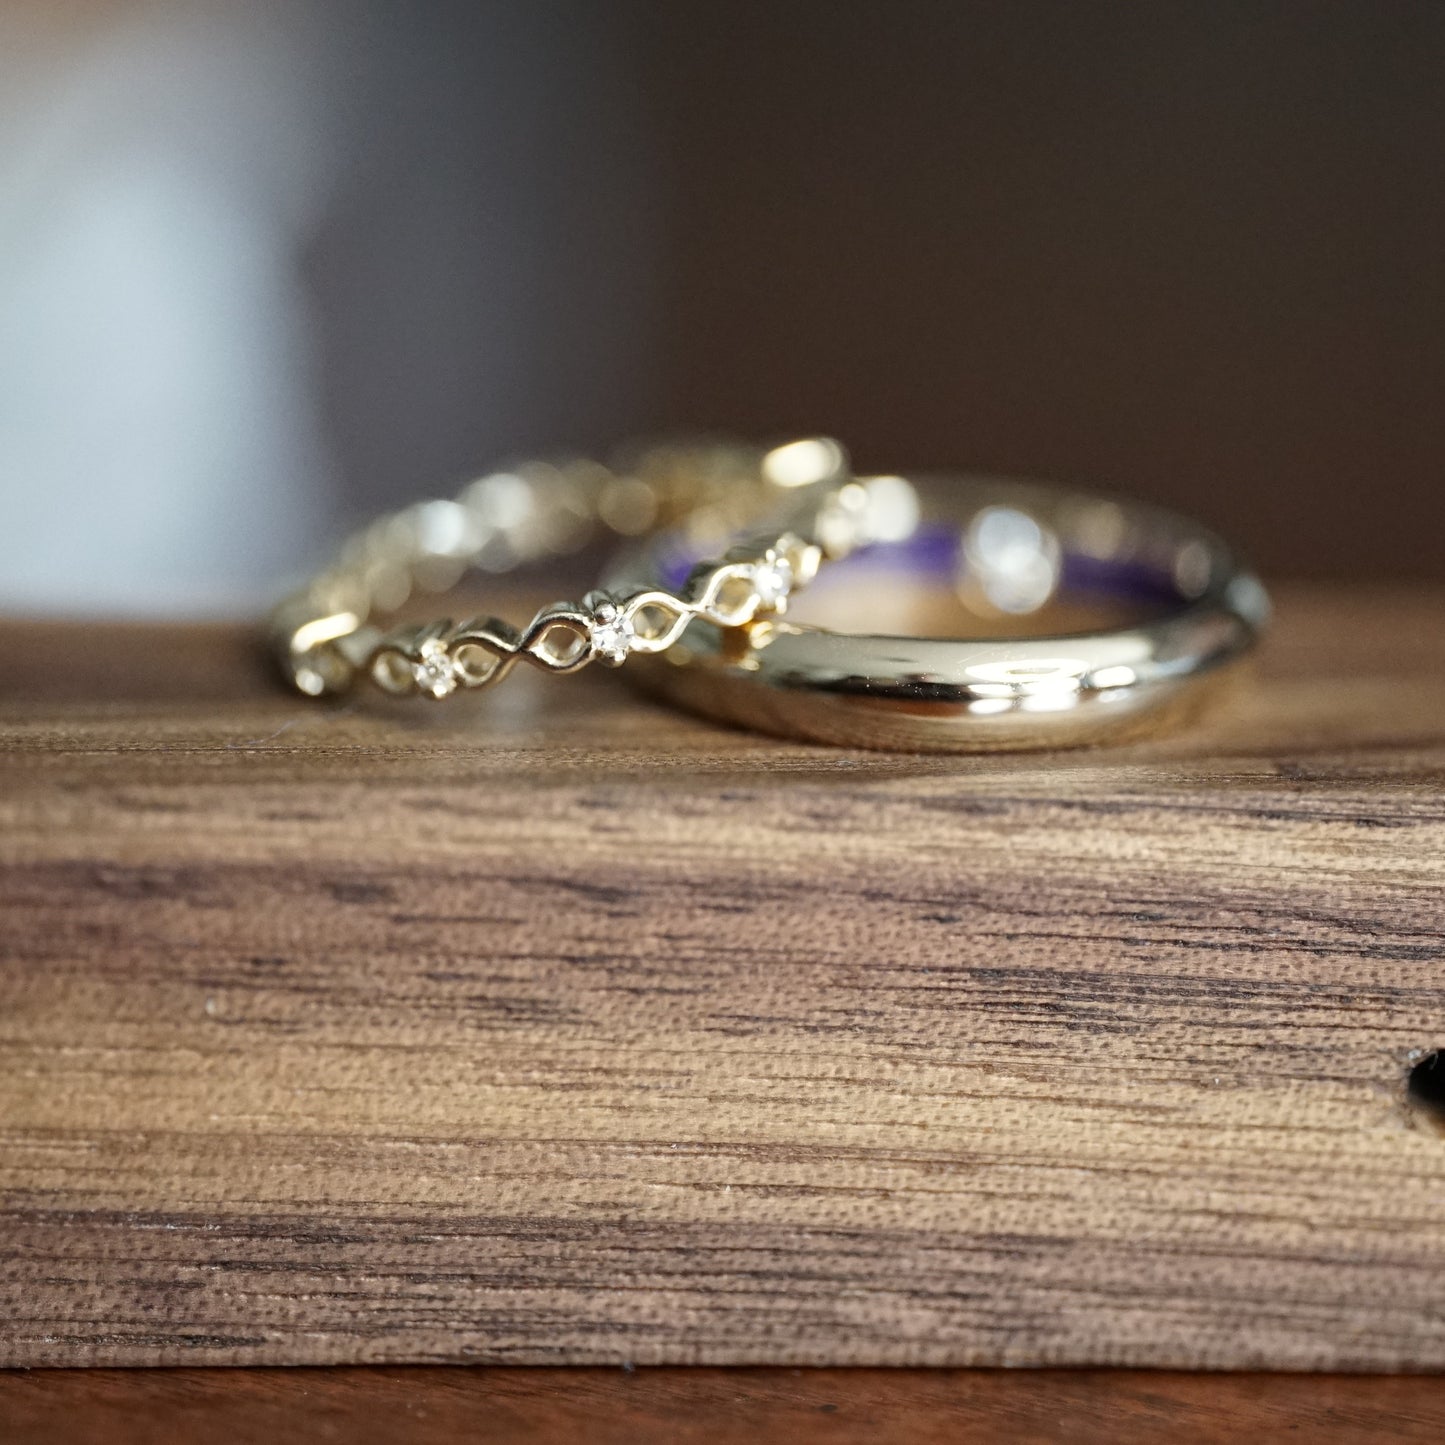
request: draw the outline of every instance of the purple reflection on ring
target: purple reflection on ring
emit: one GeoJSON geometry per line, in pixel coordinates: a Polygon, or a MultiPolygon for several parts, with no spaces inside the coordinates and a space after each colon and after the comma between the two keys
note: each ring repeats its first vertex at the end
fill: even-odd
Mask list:
{"type": "MultiPolygon", "coordinates": [[[[1178,603],[1183,599],[1171,575],[1156,565],[1134,559],[1108,559],[1077,551],[1065,552],[1061,558],[1059,591],[1098,594],[1142,604],[1178,603]]],[[[829,566],[830,573],[855,561],[881,564],[925,578],[951,583],[966,571],[962,537],[958,528],[940,524],[928,524],[919,528],[912,537],[900,542],[877,543],[862,547],[845,559],[829,566]]],[[[664,586],[675,589],[683,584],[699,557],[679,544],[659,558],[664,586]]]]}

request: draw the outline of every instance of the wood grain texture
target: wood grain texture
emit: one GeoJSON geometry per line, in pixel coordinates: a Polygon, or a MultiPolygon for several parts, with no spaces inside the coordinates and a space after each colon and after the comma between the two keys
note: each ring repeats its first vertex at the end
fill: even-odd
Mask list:
{"type": "Polygon", "coordinates": [[[1445,1384],[1430,1376],[1209,1375],[1126,1371],[582,1369],[373,1368],[296,1370],[45,1371],[0,1373],[0,1437],[9,1445],[214,1445],[288,1445],[335,1441],[350,1445],[448,1445],[485,1439],[489,1445],[766,1445],[784,1441],[791,1445],[957,1445],[961,1441],[1086,1445],[1157,1445],[1161,1440],[1206,1445],[1308,1440],[1313,1445],[1359,1445],[1365,1441],[1435,1445],[1445,1424],[1445,1384]]]}
{"type": "Polygon", "coordinates": [[[639,705],[611,678],[533,679],[455,708],[326,709],[276,691],[239,631],[8,626],[0,637],[7,692],[0,709],[0,1360],[12,1364],[277,1363],[378,1361],[1058,1364],[1389,1369],[1445,1366],[1445,1140],[1407,1110],[1401,1087],[1412,1051],[1445,1045],[1445,593],[1288,591],[1257,677],[1189,732],[1125,750],[994,759],[870,755],[778,744],[639,705]]]}

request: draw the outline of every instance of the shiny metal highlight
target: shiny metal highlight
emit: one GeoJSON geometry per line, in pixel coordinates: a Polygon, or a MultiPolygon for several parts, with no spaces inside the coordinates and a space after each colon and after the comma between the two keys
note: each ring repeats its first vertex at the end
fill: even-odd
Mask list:
{"type": "MultiPolygon", "coordinates": [[[[997,479],[960,479],[924,485],[913,515],[946,519],[957,532],[963,563],[959,595],[983,620],[979,636],[948,638],[861,635],[770,619],[729,631],[690,625],[671,651],[634,675],[652,693],[706,716],[783,736],[848,746],[925,751],[986,751],[1071,746],[1126,737],[1171,720],[1190,707],[1223,669],[1253,646],[1269,616],[1266,592],[1217,536],[1176,514],[1060,489],[997,479]],[[1057,593],[1070,558],[1145,575],[1162,594],[1143,621],[1093,632],[1019,638],[988,637],[987,617],[1036,611],[1057,593]]],[[[859,479],[827,495],[799,531],[839,557],[872,537],[897,534],[887,521],[869,517],[868,481],[859,479]]],[[[656,566],[657,542],[632,554],[609,579],[612,585],[638,585],[656,566]]],[[[889,504],[909,511],[889,478],[889,504]]]]}

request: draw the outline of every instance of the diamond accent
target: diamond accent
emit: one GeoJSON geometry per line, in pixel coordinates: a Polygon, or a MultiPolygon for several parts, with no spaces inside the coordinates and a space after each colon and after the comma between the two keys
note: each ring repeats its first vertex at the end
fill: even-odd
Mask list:
{"type": "Polygon", "coordinates": [[[603,658],[614,665],[623,663],[637,634],[631,619],[620,612],[614,604],[605,603],[597,608],[590,631],[593,648],[603,658]]]}
{"type": "Polygon", "coordinates": [[[437,699],[444,698],[456,689],[458,682],[455,666],[444,645],[436,640],[430,640],[420,647],[420,659],[412,664],[413,678],[418,688],[437,699]]]}
{"type": "Polygon", "coordinates": [[[763,609],[774,609],[787,597],[791,590],[794,579],[793,568],[786,558],[777,557],[766,560],[754,569],[752,580],[759,606],[763,609]]]}

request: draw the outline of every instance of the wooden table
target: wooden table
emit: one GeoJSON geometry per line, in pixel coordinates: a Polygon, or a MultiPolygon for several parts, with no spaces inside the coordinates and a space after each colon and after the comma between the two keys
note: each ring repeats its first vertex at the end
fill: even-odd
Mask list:
{"type": "MultiPolygon", "coordinates": [[[[312,707],[276,689],[243,630],[9,625],[0,632],[0,908],[4,917],[0,1073],[0,1356],[9,1364],[466,1362],[1115,1365],[1388,1370],[1445,1364],[1445,1139],[1405,1099],[1405,1076],[1422,1051],[1445,1045],[1445,593],[1288,589],[1256,679],[1186,733],[1120,750],[1003,759],[915,758],[782,745],[638,704],[614,677],[532,678],[454,708],[312,707]]],[[[110,1390],[57,1376],[12,1377],[8,1391],[110,1390]]],[[[631,1375],[607,1374],[587,1389],[635,1391],[631,1375]]],[[[302,1389],[267,1374],[236,1390],[302,1389]]],[[[167,1375],[129,1389],[190,1391],[167,1375]]]]}
{"type": "Polygon", "coordinates": [[[768,1445],[957,1445],[961,1442],[1065,1442],[1069,1445],[1229,1445],[1308,1441],[1315,1445],[1360,1445],[1366,1441],[1434,1445],[1445,1422],[1445,1390],[1435,1378],[1416,1376],[1221,1375],[1134,1371],[648,1369],[374,1367],[351,1369],[0,1371],[0,1439],[11,1445],[308,1445],[334,1441],[346,1445],[453,1445],[480,1440],[490,1445],[768,1445]]]}

